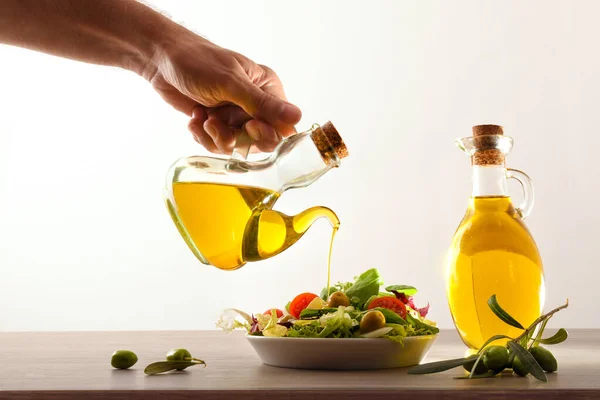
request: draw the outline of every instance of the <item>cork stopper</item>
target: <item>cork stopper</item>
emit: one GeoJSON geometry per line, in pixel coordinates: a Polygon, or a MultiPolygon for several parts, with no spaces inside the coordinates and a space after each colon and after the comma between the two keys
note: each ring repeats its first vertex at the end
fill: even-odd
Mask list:
{"type": "Polygon", "coordinates": [[[311,135],[312,138],[316,146],[326,163],[334,162],[337,166],[338,162],[349,155],[348,150],[345,144],[337,130],[332,123],[329,121],[323,125],[315,129],[311,135]]]}
{"type": "Polygon", "coordinates": [[[503,126],[495,125],[485,124],[487,125],[477,125],[472,128],[475,149],[481,149],[474,152],[472,156],[472,165],[478,165],[482,166],[491,165],[504,165],[505,161],[505,156],[501,150],[494,148],[497,141],[497,136],[503,135],[503,126]]]}
{"type": "Polygon", "coordinates": [[[503,135],[503,127],[498,125],[475,125],[477,126],[473,126],[472,130],[473,134],[474,137],[490,135],[503,135]]]}

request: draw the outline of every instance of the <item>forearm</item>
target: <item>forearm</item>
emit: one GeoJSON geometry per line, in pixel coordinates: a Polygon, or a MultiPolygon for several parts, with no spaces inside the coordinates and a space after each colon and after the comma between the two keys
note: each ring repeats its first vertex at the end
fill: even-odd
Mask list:
{"type": "Polygon", "coordinates": [[[8,44],[85,62],[119,67],[131,70],[143,76],[149,72],[145,70],[152,58],[164,43],[173,39],[182,28],[161,14],[134,0],[0,0],[0,43],[8,44]]]}

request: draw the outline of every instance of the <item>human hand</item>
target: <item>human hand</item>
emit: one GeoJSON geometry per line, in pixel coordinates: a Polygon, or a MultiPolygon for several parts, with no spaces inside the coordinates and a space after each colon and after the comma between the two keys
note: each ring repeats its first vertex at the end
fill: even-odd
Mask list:
{"type": "Polygon", "coordinates": [[[197,142],[213,153],[230,154],[235,144],[234,129],[243,128],[253,140],[253,151],[271,152],[282,138],[295,134],[294,126],[301,118],[301,112],[299,108],[287,102],[282,85],[277,75],[269,68],[255,63],[242,55],[220,47],[199,36],[187,31],[177,36],[177,41],[161,46],[161,50],[157,52],[147,68],[144,75],[163,99],[176,109],[191,117],[188,127],[197,142]]]}

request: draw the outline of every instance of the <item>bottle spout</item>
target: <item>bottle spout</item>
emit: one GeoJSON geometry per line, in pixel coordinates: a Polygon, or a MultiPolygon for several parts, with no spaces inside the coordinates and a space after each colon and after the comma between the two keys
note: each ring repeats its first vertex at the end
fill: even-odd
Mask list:
{"type": "Polygon", "coordinates": [[[329,221],[335,230],[339,227],[340,222],[336,214],[330,209],[326,207],[317,206],[308,209],[294,216],[289,216],[278,211],[270,210],[262,210],[251,218],[245,232],[243,249],[244,257],[247,261],[257,261],[272,257],[286,250],[298,241],[318,219],[325,218],[329,221]]]}
{"type": "Polygon", "coordinates": [[[334,211],[326,207],[321,206],[317,206],[305,210],[293,217],[293,225],[294,231],[304,234],[318,219],[326,218],[334,229],[339,228],[340,222],[334,211]]]}

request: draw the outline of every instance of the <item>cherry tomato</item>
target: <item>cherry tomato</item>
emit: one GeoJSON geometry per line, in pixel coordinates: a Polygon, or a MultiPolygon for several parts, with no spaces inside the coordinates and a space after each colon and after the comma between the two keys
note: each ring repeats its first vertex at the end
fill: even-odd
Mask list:
{"type": "MultiPolygon", "coordinates": [[[[281,318],[283,315],[283,311],[279,309],[274,309],[276,310],[276,314],[277,318],[281,318]]],[[[263,315],[270,315],[272,312],[271,308],[263,313],[263,315]]]]}
{"type": "Polygon", "coordinates": [[[302,293],[294,298],[290,304],[289,311],[292,316],[297,319],[300,317],[300,313],[305,309],[314,298],[319,297],[313,293],[302,293]]]}
{"type": "Polygon", "coordinates": [[[376,307],[386,308],[391,310],[398,314],[398,315],[404,319],[406,316],[407,312],[405,304],[400,300],[394,297],[388,296],[379,297],[371,301],[368,307],[368,309],[378,308],[376,307]]]}

